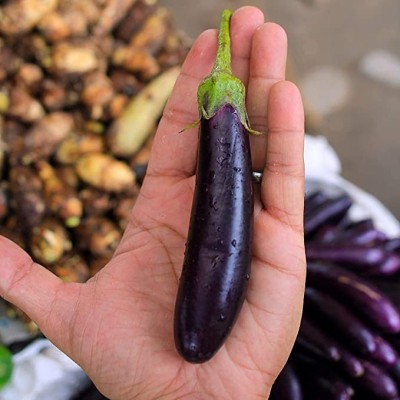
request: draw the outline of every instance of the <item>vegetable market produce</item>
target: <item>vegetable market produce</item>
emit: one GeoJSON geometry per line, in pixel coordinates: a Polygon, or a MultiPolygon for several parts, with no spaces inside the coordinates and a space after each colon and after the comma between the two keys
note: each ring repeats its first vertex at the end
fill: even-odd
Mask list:
{"type": "Polygon", "coordinates": [[[174,28],[169,11],[152,0],[44,0],[12,0],[0,2],[0,207],[1,233],[20,244],[32,257],[66,281],[85,281],[107,263],[120,240],[139,190],[150,154],[152,138],[189,46],[188,40],[174,28]]]}
{"type": "Polygon", "coordinates": [[[209,360],[223,344],[236,320],[244,300],[248,280],[250,275],[253,209],[252,171],[249,142],[249,128],[244,104],[245,100],[244,86],[240,80],[232,75],[230,49],[230,35],[229,31],[231,12],[226,9],[222,15],[217,56],[212,73],[200,85],[198,91],[198,103],[201,116],[195,190],[182,273],[176,301],[174,331],[177,350],[186,361],[200,363],[209,360]]]}
{"type": "Polygon", "coordinates": [[[289,398],[294,400],[301,396],[309,400],[333,399],[378,400],[397,400],[400,395],[400,309],[387,292],[388,288],[395,284],[388,279],[399,271],[398,262],[400,251],[398,238],[387,238],[385,234],[376,229],[372,220],[351,221],[348,214],[353,202],[347,194],[332,197],[323,191],[316,191],[305,198],[305,226],[310,227],[306,236],[306,250],[308,271],[305,295],[304,313],[298,337],[288,362],[272,389],[271,399],[289,398]],[[291,382],[297,382],[298,392],[289,397],[281,381],[287,381],[288,369],[291,375],[291,382]]]}

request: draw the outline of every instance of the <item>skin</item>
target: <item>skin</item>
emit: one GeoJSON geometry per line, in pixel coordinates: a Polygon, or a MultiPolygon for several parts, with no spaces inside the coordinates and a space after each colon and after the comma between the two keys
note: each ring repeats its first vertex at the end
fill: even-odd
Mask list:
{"type": "Polygon", "coordinates": [[[245,7],[236,11],[232,19],[233,72],[244,81],[247,88],[247,106],[252,128],[266,134],[251,138],[254,170],[263,171],[263,179],[255,194],[254,240],[252,270],[247,297],[235,327],[225,344],[211,361],[200,365],[189,364],[181,359],[175,349],[173,337],[173,315],[178,282],[181,271],[195,179],[197,128],[178,133],[184,127],[198,119],[196,92],[200,82],[210,71],[215,57],[217,34],[214,30],[206,31],[196,40],[183,68],[158,129],[146,178],[122,241],[112,260],[92,279],[84,284],[64,283],[43,267],[34,263],[24,251],[4,237],[0,238],[0,294],[26,312],[39,326],[46,336],[85,370],[104,395],[113,400],[148,399],[267,399],[274,381],[287,359],[299,327],[305,283],[305,260],[303,230],[304,167],[303,162],[303,107],[298,89],[284,78],[287,43],[285,32],[277,24],[265,23],[261,11],[253,7],[245,7]]]}

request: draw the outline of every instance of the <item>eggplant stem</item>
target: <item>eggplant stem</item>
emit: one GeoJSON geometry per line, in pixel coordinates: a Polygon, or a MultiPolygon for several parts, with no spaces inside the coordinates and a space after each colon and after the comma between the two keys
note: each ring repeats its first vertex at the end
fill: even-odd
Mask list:
{"type": "Polygon", "coordinates": [[[206,77],[199,86],[197,96],[200,117],[209,120],[215,115],[220,108],[229,103],[238,114],[241,122],[247,132],[257,135],[262,133],[250,129],[249,121],[245,106],[245,87],[242,81],[232,73],[231,60],[231,50],[230,23],[232,15],[232,11],[228,10],[224,10],[222,14],[218,38],[218,46],[216,58],[211,74],[206,77]]]}
{"type": "Polygon", "coordinates": [[[219,32],[218,35],[218,45],[216,59],[213,68],[212,72],[224,72],[228,74],[232,74],[231,59],[231,50],[230,27],[230,23],[232,15],[232,11],[228,10],[224,10],[222,14],[219,32]]]}

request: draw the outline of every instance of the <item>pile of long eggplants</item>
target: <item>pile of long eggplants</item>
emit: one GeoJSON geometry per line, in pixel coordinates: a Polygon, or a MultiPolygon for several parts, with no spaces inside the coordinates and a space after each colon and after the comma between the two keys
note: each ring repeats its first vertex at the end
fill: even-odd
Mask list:
{"type": "Polygon", "coordinates": [[[400,311],[391,292],[395,293],[395,275],[400,269],[400,239],[390,239],[375,227],[371,218],[355,222],[347,216],[353,200],[346,194],[330,198],[322,191],[316,191],[306,196],[304,222],[307,262],[307,279],[304,312],[300,330],[292,353],[287,364],[275,383],[270,396],[270,400],[391,400],[400,399],[400,311]]]}

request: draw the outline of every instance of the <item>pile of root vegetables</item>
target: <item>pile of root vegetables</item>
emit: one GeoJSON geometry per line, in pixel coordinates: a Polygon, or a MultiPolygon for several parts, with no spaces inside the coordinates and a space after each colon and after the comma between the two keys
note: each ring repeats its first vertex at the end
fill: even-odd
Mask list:
{"type": "Polygon", "coordinates": [[[189,45],[185,36],[174,28],[168,10],[151,0],[10,0],[0,2],[0,233],[20,244],[38,262],[44,265],[66,281],[85,281],[108,261],[119,242],[138,192],[149,156],[152,137],[189,45]]]}
{"type": "Polygon", "coordinates": [[[294,349],[287,364],[274,385],[270,400],[391,400],[400,399],[400,310],[397,306],[400,296],[396,295],[399,285],[396,281],[396,274],[400,269],[400,239],[390,239],[375,227],[371,218],[355,222],[348,217],[352,202],[351,198],[345,194],[330,198],[322,191],[316,191],[305,198],[305,230],[307,265],[308,270],[303,318],[294,349]]]}

